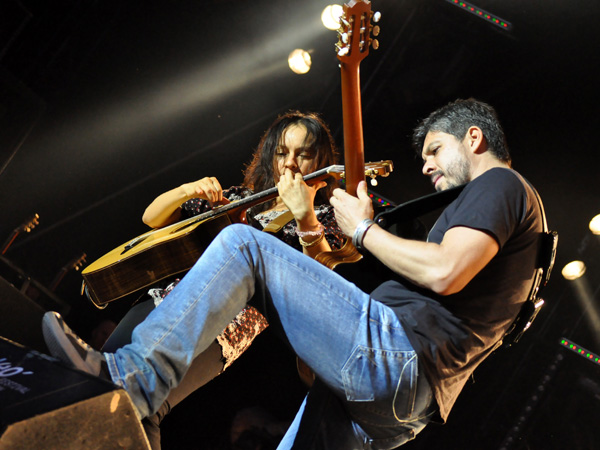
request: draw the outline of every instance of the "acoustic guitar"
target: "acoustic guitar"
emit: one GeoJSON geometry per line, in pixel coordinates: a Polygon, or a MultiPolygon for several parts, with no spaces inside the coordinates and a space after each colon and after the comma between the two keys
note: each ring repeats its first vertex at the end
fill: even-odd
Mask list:
{"type": "MultiPolygon", "coordinates": [[[[248,208],[275,198],[278,194],[277,187],[267,190],[228,204],[216,207],[210,211],[143,234],[114,249],[89,265],[82,272],[84,283],[84,290],[88,297],[97,307],[102,308],[109,303],[157,282],[189,270],[220,231],[229,224],[245,222],[245,213],[248,208]]],[[[303,177],[308,184],[330,178],[341,179],[345,177],[344,165],[333,165],[303,177]]],[[[362,176],[376,177],[389,175],[393,168],[392,161],[383,161],[363,165],[362,176]]]]}

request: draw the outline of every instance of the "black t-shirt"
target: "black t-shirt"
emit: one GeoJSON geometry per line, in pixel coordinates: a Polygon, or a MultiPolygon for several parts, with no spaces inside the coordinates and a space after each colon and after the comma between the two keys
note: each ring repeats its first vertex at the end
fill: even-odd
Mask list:
{"type": "Polygon", "coordinates": [[[462,226],[483,231],[496,239],[500,247],[499,253],[474,278],[465,288],[456,294],[441,296],[407,282],[389,281],[377,288],[371,296],[392,308],[400,320],[434,391],[440,410],[441,419],[445,420],[460,391],[471,373],[499,344],[506,330],[517,315],[531,288],[541,233],[543,228],[540,208],[532,188],[513,170],[495,167],[481,175],[468,184],[458,198],[445,209],[429,234],[428,241],[440,244],[446,231],[453,227],[462,226]]]}

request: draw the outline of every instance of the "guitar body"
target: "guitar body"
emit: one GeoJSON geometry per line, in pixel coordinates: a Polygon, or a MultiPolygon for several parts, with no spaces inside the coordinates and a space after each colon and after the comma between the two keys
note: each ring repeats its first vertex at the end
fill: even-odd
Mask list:
{"type": "Polygon", "coordinates": [[[226,213],[212,218],[201,221],[194,217],[163,228],[151,231],[138,237],[132,241],[111,251],[88,266],[82,273],[90,299],[99,307],[140,289],[150,286],[159,281],[186,271],[192,267],[210,243],[223,228],[232,223],[231,219],[226,213]],[[132,248],[130,242],[137,242],[132,248]]]}
{"type": "Polygon", "coordinates": [[[343,246],[338,250],[322,252],[315,257],[316,261],[324,265],[330,269],[336,269],[340,264],[349,263],[355,263],[361,260],[362,256],[356,249],[349,240],[346,240],[343,246]]]}

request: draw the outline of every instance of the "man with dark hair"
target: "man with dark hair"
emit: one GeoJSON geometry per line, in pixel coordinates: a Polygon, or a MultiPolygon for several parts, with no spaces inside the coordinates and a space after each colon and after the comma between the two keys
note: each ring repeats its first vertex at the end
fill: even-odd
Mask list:
{"type": "Polygon", "coordinates": [[[488,150],[500,160],[510,165],[511,160],[504,132],[497,117],[495,110],[487,104],[469,99],[469,100],[453,102],[435,111],[418,125],[413,134],[413,146],[420,153],[423,147],[424,141],[428,132],[433,131],[443,132],[452,135],[458,140],[462,140],[471,126],[475,126],[481,129],[486,139],[488,150]]]}
{"type": "Polygon", "coordinates": [[[356,198],[337,188],[331,199],[339,226],[358,248],[369,252],[399,275],[399,280],[385,282],[369,295],[324,267],[266,235],[241,224],[225,228],[171,294],[134,331],[132,343],[112,354],[95,352],[81,342],[55,313],[46,313],[43,331],[52,353],[80,369],[109,378],[128,392],[142,418],[158,409],[171,388],[181,380],[191,362],[253,297],[257,307],[316,375],[316,380],[279,448],[392,449],[413,438],[433,418],[445,419],[470,374],[500,343],[531,288],[542,229],[542,214],[533,189],[511,166],[502,131],[492,107],[472,99],[456,101],[431,114],[417,129],[414,137],[423,158],[423,171],[438,191],[468,183],[457,199],[444,210],[425,242],[403,239],[386,231],[373,222],[373,208],[364,181],[359,184],[356,198]]]}

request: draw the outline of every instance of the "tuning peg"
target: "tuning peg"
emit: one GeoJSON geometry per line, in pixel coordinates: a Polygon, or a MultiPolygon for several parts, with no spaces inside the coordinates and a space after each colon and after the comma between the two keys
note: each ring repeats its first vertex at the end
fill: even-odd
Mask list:
{"type": "Polygon", "coordinates": [[[378,11],[373,13],[372,20],[374,23],[378,23],[381,18],[381,13],[378,11]]]}
{"type": "Polygon", "coordinates": [[[349,52],[349,51],[348,47],[343,47],[341,48],[337,47],[339,48],[338,53],[337,51],[338,56],[344,56],[348,54],[349,52]]]}
{"type": "Polygon", "coordinates": [[[378,185],[378,181],[373,177],[374,178],[371,178],[370,182],[371,186],[375,187],[376,186],[378,185]]]}
{"type": "Polygon", "coordinates": [[[373,27],[372,32],[373,36],[378,36],[380,33],[380,27],[376,25],[376,26],[373,27]]]}
{"type": "Polygon", "coordinates": [[[375,50],[377,50],[379,47],[379,41],[377,39],[373,39],[371,42],[371,47],[375,50]]]}

